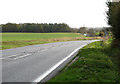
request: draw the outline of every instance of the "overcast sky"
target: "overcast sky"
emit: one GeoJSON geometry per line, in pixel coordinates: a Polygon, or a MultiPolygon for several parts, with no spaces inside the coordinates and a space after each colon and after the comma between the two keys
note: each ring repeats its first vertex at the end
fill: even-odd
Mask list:
{"type": "Polygon", "coordinates": [[[0,9],[1,10],[0,17],[0,24],[11,22],[12,23],[66,23],[71,27],[76,27],[78,28],[82,26],[93,27],[100,27],[107,26],[107,25],[104,19],[106,18],[105,16],[105,12],[106,8],[105,3],[106,0],[1,0],[0,9]]]}

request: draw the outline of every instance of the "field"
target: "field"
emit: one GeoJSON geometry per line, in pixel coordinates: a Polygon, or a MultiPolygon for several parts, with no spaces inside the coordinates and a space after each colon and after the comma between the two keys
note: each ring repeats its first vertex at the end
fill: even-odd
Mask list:
{"type": "Polygon", "coordinates": [[[80,38],[85,36],[74,33],[2,33],[2,49],[6,49],[19,47],[24,46],[38,44],[48,43],[53,42],[62,41],[73,40],[73,38],[80,37],[80,38]]]}
{"type": "MultiPolygon", "coordinates": [[[[2,33],[2,49],[7,49],[19,47],[30,45],[39,44],[41,44],[55,42],[65,41],[78,40],[88,40],[93,39],[95,38],[86,37],[83,35],[81,35],[77,33],[2,33]]],[[[96,38],[94,39],[100,39],[98,38],[94,37],[96,38]]]]}
{"type": "Polygon", "coordinates": [[[59,38],[70,37],[82,37],[80,36],[84,37],[84,36],[74,33],[2,33],[2,41],[20,41],[33,40],[47,39],[59,38]]]}

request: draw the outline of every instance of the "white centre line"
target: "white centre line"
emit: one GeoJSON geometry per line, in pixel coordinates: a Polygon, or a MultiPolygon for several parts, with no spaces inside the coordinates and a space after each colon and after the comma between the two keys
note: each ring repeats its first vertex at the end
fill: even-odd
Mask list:
{"type": "Polygon", "coordinates": [[[11,55],[4,58],[6,58],[13,57],[18,55],[20,54],[14,54],[16,55],[11,55]]]}
{"type": "Polygon", "coordinates": [[[13,59],[18,59],[26,57],[32,54],[27,54],[22,56],[20,56],[13,59]]]}
{"type": "Polygon", "coordinates": [[[42,52],[47,50],[49,49],[44,49],[37,52],[42,52]]]}
{"type": "Polygon", "coordinates": [[[3,59],[16,56],[19,54],[14,54],[16,55],[12,55],[0,58],[1,59],[3,59]]]}
{"type": "MultiPolygon", "coordinates": [[[[14,55],[7,56],[5,57],[1,57],[0,60],[7,58],[13,57],[18,55],[20,54],[16,54],[14,55]]],[[[30,55],[32,54],[25,54],[27,55],[19,56],[13,59],[17,59],[25,57],[30,55]]],[[[42,52],[47,50],[49,49],[44,49],[40,51],[37,52],[42,52]]],[[[31,52],[33,52],[32,50],[31,52]]]]}

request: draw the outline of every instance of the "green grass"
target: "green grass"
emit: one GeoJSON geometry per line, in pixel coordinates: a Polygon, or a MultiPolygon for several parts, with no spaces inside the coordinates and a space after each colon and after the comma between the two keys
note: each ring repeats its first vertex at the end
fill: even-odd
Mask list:
{"type": "Polygon", "coordinates": [[[38,40],[42,39],[46,39],[57,38],[70,37],[78,37],[82,36],[83,37],[82,35],[75,33],[2,33],[2,41],[18,41],[25,40],[23,41],[28,40],[36,40],[40,39],[38,40]]]}
{"type": "Polygon", "coordinates": [[[99,32],[94,33],[97,35],[98,35],[101,33],[99,32]]]}
{"type": "Polygon", "coordinates": [[[39,44],[41,44],[55,42],[65,41],[80,40],[86,40],[95,39],[90,37],[86,37],[83,35],[81,35],[77,33],[2,33],[2,49],[7,49],[19,47],[30,45],[39,44]]]}
{"type": "Polygon", "coordinates": [[[73,40],[73,38],[78,37],[86,37],[76,33],[2,33],[2,49],[6,49],[19,47],[24,46],[38,44],[48,43],[53,42],[64,41],[69,40],[73,40]]]}
{"type": "Polygon", "coordinates": [[[117,67],[112,61],[108,55],[104,50],[102,42],[95,42],[93,43],[92,43],[88,45],[81,49],[79,53],[78,54],[79,58],[70,66],[69,66],[67,70],[63,70],[58,74],[46,83],[53,82],[114,82],[118,81],[118,76],[117,67]]]}

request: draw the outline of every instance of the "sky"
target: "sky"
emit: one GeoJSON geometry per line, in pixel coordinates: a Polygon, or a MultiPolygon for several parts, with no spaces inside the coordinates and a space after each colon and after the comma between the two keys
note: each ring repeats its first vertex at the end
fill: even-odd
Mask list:
{"type": "Polygon", "coordinates": [[[108,0],[1,0],[0,11],[1,9],[0,18],[0,24],[4,24],[9,22],[14,23],[65,23],[69,25],[69,26],[74,28],[78,28],[82,26],[91,27],[104,27],[108,26],[105,20],[106,18],[105,14],[105,10],[107,10],[105,2],[106,1],[108,0]]]}

